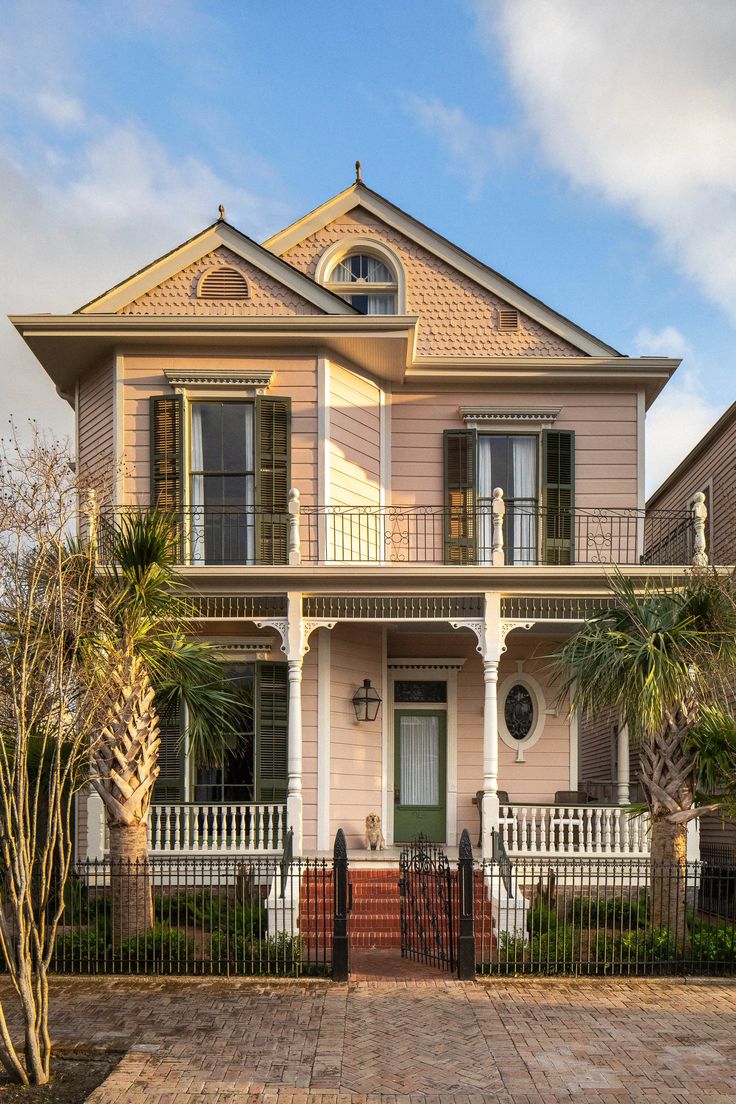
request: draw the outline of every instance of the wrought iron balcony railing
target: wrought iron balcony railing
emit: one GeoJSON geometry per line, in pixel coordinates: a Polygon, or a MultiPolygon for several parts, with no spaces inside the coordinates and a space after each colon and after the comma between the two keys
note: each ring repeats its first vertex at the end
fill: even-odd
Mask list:
{"type": "MultiPolygon", "coordinates": [[[[297,491],[291,491],[288,512],[276,513],[250,506],[186,507],[175,514],[181,563],[191,566],[333,564],[367,565],[386,564],[504,566],[636,565],[675,566],[707,562],[704,537],[705,519],[691,510],[659,510],[646,513],[636,509],[617,508],[549,509],[530,499],[506,500],[498,493],[493,500],[480,500],[472,511],[431,505],[353,506],[327,506],[301,505],[297,491]]],[[[99,522],[100,555],[110,555],[111,517],[103,515],[99,522]]]]}

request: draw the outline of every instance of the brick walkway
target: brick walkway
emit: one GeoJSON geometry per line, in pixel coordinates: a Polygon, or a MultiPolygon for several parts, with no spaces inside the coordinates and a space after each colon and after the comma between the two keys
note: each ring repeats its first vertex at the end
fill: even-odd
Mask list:
{"type": "Polygon", "coordinates": [[[561,1101],[655,1101],[688,1104],[715,1099],[736,1101],[736,986],[668,981],[522,981],[462,984],[437,978],[418,981],[362,981],[344,987],[327,983],[262,985],[243,981],[205,980],[64,979],[54,982],[54,1036],[58,1044],[112,1047],[126,1051],[119,1067],[90,1098],[91,1104],[189,1104],[197,1098],[220,1104],[263,1101],[285,1104],[410,1101],[473,1104],[486,1100],[532,1104],[561,1101]]]}

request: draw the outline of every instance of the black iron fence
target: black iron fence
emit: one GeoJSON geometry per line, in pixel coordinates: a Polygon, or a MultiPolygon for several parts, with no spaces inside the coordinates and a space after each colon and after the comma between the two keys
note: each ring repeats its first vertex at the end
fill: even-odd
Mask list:
{"type": "Polygon", "coordinates": [[[59,973],[104,974],[249,975],[299,976],[327,974],[331,972],[334,900],[332,864],[321,860],[295,859],[285,852],[284,856],[211,858],[152,858],[145,862],[99,860],[78,862],[64,889],[65,905],[51,968],[59,973]]]}
{"type": "MultiPolygon", "coordinates": [[[[404,506],[335,506],[301,505],[297,515],[264,510],[255,506],[191,506],[175,511],[179,561],[188,565],[276,565],[289,563],[290,549],[304,563],[394,563],[491,565],[501,546],[495,536],[491,501],[480,500],[474,509],[460,510],[430,505],[404,506]]],[[[617,508],[547,509],[534,500],[507,500],[502,527],[503,563],[516,566],[598,564],[674,566],[693,562],[693,522],[689,510],[644,510],[617,508]]],[[[100,555],[104,559],[110,555],[114,518],[120,511],[100,517],[99,534],[100,555]]]]}
{"type": "Polygon", "coordinates": [[[671,975],[675,974],[736,975],[736,911],[733,906],[736,883],[736,868],[703,862],[655,865],[648,860],[562,859],[549,861],[511,860],[509,864],[476,863],[475,876],[482,903],[476,907],[476,969],[485,974],[671,975]]]}

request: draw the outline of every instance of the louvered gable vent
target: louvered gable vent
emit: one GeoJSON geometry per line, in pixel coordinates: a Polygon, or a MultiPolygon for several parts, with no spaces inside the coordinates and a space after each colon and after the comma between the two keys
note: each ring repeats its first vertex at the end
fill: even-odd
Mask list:
{"type": "Polygon", "coordinates": [[[504,331],[513,331],[519,329],[519,320],[518,311],[513,308],[499,308],[499,330],[504,331]]]}
{"type": "Polygon", "coordinates": [[[219,300],[246,299],[249,295],[248,285],[246,279],[237,269],[230,267],[216,267],[206,271],[199,280],[198,297],[202,299],[219,300]]]}

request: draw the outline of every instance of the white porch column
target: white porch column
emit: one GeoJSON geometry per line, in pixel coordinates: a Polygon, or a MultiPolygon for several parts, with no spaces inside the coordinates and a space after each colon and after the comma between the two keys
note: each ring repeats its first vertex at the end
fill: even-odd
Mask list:
{"type": "Polygon", "coordinates": [[[86,812],[87,816],[86,833],[86,859],[91,860],[101,860],[104,856],[105,830],[105,814],[104,803],[97,792],[89,790],[86,800],[86,812]]]}
{"type": "Polygon", "coordinates": [[[630,773],[629,740],[628,726],[621,724],[618,729],[617,738],[617,785],[618,789],[617,796],[618,804],[627,806],[630,802],[630,773]]]}
{"type": "Polygon", "coordinates": [[[288,677],[288,779],[287,802],[287,827],[293,829],[293,849],[296,856],[301,855],[303,846],[302,746],[302,700],[301,696],[304,641],[302,618],[302,596],[300,592],[288,592],[288,622],[287,645],[288,677]]]}
{"type": "Polygon", "coordinates": [[[499,820],[498,777],[498,712],[497,691],[499,659],[484,658],[483,769],[482,832],[482,850],[484,858],[490,858],[492,851],[492,831],[498,828],[499,820]]]}

